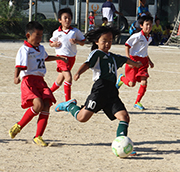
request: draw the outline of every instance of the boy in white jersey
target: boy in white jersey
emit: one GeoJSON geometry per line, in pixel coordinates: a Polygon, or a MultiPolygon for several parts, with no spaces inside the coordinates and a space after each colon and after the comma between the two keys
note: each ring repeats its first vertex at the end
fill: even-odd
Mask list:
{"type": "Polygon", "coordinates": [[[59,60],[57,62],[57,72],[59,72],[59,74],[56,80],[52,86],[51,89],[52,93],[53,92],[59,88],[62,84],[63,80],[64,82],[64,86],[65,100],[68,101],[71,97],[71,91],[72,79],[71,70],[75,62],[75,58],[77,51],[76,44],[80,44],[82,46],[84,45],[85,39],[81,31],[76,28],[72,28],[71,25],[72,17],[72,12],[70,8],[65,8],[58,11],[58,19],[61,24],[61,25],[58,29],[53,32],[53,36],[50,39],[50,45],[51,47],[55,47],[56,55],[59,56],[63,56],[68,58],[68,63],[65,63],[59,60]]]}
{"type": "Polygon", "coordinates": [[[151,36],[148,34],[151,32],[152,28],[153,18],[149,15],[144,15],[146,16],[142,16],[139,20],[140,26],[142,28],[141,32],[134,34],[127,40],[125,44],[126,48],[126,56],[130,57],[132,60],[136,61],[140,61],[143,65],[139,68],[134,67],[130,65],[126,64],[125,69],[125,77],[121,74],[118,79],[116,86],[118,89],[124,82],[127,86],[131,87],[135,87],[136,82],[141,82],[140,87],[139,89],[137,98],[133,107],[143,110],[145,109],[140,102],[142,98],[146,91],[147,83],[147,78],[149,77],[148,70],[149,64],[152,69],[155,66],[148,55],[148,46],[152,40],[151,36]]]}
{"type": "MultiPolygon", "coordinates": [[[[109,52],[114,37],[119,34],[119,31],[111,27],[105,27],[101,26],[103,27],[96,28],[87,33],[87,39],[94,44],[90,50],[94,50],[89,54],[89,56],[85,63],[83,63],[77,72],[74,76],[75,81],[79,79],[81,74],[83,74],[87,69],[91,68],[93,71],[93,80],[95,81],[91,90],[91,94],[87,98],[84,106],[82,109],[76,105],[76,100],[74,99],[70,100],[66,102],[61,102],[56,106],[55,111],[68,111],[80,122],[87,122],[91,118],[94,113],[96,113],[102,109],[111,121],[112,120],[119,119],[119,124],[117,129],[116,136],[127,136],[127,131],[129,120],[129,116],[127,111],[123,103],[120,99],[118,95],[118,91],[115,86],[117,77],[117,69],[121,67],[126,63],[138,67],[142,65],[140,62],[135,62],[129,58],[109,52]]],[[[132,154],[136,154],[135,152],[132,154]]]]}
{"type": "Polygon", "coordinates": [[[28,109],[23,116],[21,120],[14,125],[9,131],[10,138],[14,138],[23,128],[26,125],[31,121],[33,117],[37,116],[39,113],[39,118],[38,118],[36,134],[32,141],[39,146],[47,146],[47,145],[42,138],[42,136],[46,127],[49,115],[49,110],[51,105],[56,102],[51,90],[47,85],[43,78],[46,72],[45,61],[60,60],[67,62],[67,58],[63,57],[48,56],[44,48],[40,43],[42,38],[43,33],[43,29],[42,25],[37,22],[29,22],[26,26],[26,33],[27,41],[24,41],[24,44],[19,50],[16,57],[16,62],[14,78],[14,83],[17,84],[21,83],[21,105],[23,109],[28,108],[28,109]],[[19,76],[19,74],[22,79],[22,83],[19,76]]]}

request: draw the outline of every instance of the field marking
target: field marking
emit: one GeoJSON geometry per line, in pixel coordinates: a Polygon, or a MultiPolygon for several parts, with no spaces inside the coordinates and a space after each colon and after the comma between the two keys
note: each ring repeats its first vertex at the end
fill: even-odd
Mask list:
{"type": "Polygon", "coordinates": [[[151,70],[153,71],[165,73],[176,73],[180,74],[180,72],[167,71],[159,70],[151,70]]]}
{"type": "MultiPolygon", "coordinates": [[[[177,90],[147,90],[147,92],[180,92],[180,89],[175,89],[177,90]]],[[[86,96],[90,94],[90,91],[72,91],[72,94],[86,95],[86,96]]],[[[19,95],[22,93],[18,92],[0,92],[0,95],[10,95],[10,94],[12,95],[17,94],[15,95],[19,94],[19,95]]],[[[137,90],[130,90],[126,91],[118,91],[121,93],[133,92],[137,92],[137,90]]],[[[57,91],[55,94],[55,95],[60,93],[63,94],[65,93],[62,91],[57,91]]]]}
{"type": "Polygon", "coordinates": [[[0,54],[0,57],[12,59],[15,59],[15,57],[11,57],[0,54]]]}

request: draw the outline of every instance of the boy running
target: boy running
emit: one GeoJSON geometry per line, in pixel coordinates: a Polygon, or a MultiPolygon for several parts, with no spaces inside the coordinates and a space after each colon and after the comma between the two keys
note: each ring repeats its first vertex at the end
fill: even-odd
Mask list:
{"type": "Polygon", "coordinates": [[[126,64],[125,69],[125,75],[124,77],[122,73],[119,77],[116,86],[118,89],[124,82],[127,86],[131,87],[135,87],[136,82],[140,82],[140,87],[139,89],[137,98],[133,107],[143,110],[145,109],[141,103],[140,102],[146,91],[147,85],[147,78],[149,77],[148,70],[149,64],[152,69],[155,66],[148,55],[148,46],[152,40],[151,36],[148,34],[151,32],[152,28],[153,19],[154,18],[149,15],[145,15],[139,19],[140,27],[142,28],[141,32],[133,34],[126,42],[125,44],[126,48],[125,47],[126,52],[126,56],[130,58],[135,61],[140,61],[143,65],[139,68],[134,67],[131,65],[126,64]]]}
{"type": "Polygon", "coordinates": [[[50,45],[51,47],[55,47],[56,55],[59,56],[63,56],[68,58],[68,63],[66,63],[60,60],[57,60],[57,72],[59,72],[59,74],[56,80],[53,84],[51,88],[52,93],[53,92],[59,88],[62,84],[64,80],[64,86],[65,100],[67,101],[72,98],[71,97],[71,91],[72,79],[71,70],[75,62],[75,58],[77,51],[76,43],[82,46],[83,46],[85,42],[85,38],[81,32],[81,31],[76,28],[72,28],[71,25],[72,17],[72,12],[70,8],[65,8],[58,11],[58,19],[61,24],[61,25],[58,29],[53,32],[53,36],[50,39],[50,45]]]}
{"type": "Polygon", "coordinates": [[[49,110],[51,105],[56,102],[56,101],[51,91],[48,87],[46,83],[43,78],[46,72],[45,61],[60,60],[67,62],[67,58],[63,57],[48,56],[44,48],[40,43],[42,38],[43,33],[43,29],[42,25],[37,22],[29,22],[26,26],[26,33],[27,41],[24,41],[24,44],[19,50],[16,57],[16,62],[14,78],[14,83],[19,85],[20,81],[19,74],[22,79],[21,86],[21,100],[22,104],[21,105],[23,109],[28,108],[21,120],[14,125],[9,131],[10,138],[13,138],[31,121],[33,117],[39,115],[37,123],[37,128],[35,137],[33,139],[34,143],[40,146],[47,146],[47,145],[42,138],[44,132],[46,127],[49,115],[49,110]]]}

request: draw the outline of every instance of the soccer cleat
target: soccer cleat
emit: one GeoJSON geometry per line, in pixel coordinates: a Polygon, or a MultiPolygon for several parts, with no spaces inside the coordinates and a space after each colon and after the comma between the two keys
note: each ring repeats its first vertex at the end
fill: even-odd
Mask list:
{"type": "Polygon", "coordinates": [[[55,108],[56,113],[57,112],[61,111],[65,111],[69,112],[68,107],[71,103],[75,104],[76,106],[77,102],[75,99],[73,99],[65,102],[63,102],[59,103],[55,108]]]}
{"type": "Polygon", "coordinates": [[[16,123],[9,131],[9,134],[12,139],[21,131],[21,126],[16,123]]]}
{"type": "Polygon", "coordinates": [[[136,151],[134,151],[129,155],[132,156],[136,156],[137,155],[136,151]]]}
{"type": "Polygon", "coordinates": [[[134,108],[136,108],[140,110],[145,110],[145,109],[141,103],[140,102],[136,102],[138,103],[134,104],[134,108]]]}
{"type": "Polygon", "coordinates": [[[117,89],[119,89],[123,83],[121,80],[121,77],[125,75],[121,74],[120,74],[117,81],[116,86],[117,89]]]}
{"type": "Polygon", "coordinates": [[[34,143],[40,146],[45,147],[49,144],[45,143],[45,142],[42,138],[41,136],[37,136],[39,137],[34,137],[33,139],[33,143],[34,143]]]}

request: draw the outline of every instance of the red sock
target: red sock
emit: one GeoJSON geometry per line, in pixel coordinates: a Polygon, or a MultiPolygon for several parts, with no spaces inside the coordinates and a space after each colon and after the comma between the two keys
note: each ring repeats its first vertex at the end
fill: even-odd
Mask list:
{"type": "Polygon", "coordinates": [[[49,112],[42,111],[39,116],[37,124],[37,128],[36,135],[35,137],[42,136],[46,127],[49,115],[49,112]]]}
{"type": "Polygon", "coordinates": [[[55,81],[50,89],[51,89],[52,92],[56,91],[60,86],[61,85],[58,85],[56,81],[55,81]]]}
{"type": "Polygon", "coordinates": [[[129,86],[129,81],[126,77],[122,76],[121,79],[121,80],[125,85],[129,86]]]}
{"type": "Polygon", "coordinates": [[[39,114],[35,112],[31,106],[25,113],[23,117],[22,118],[18,123],[21,127],[21,129],[28,123],[31,121],[34,116],[38,115],[39,114]]]}
{"type": "Polygon", "coordinates": [[[66,81],[64,81],[64,86],[65,100],[67,101],[71,99],[71,85],[73,84],[66,81]]]}
{"type": "Polygon", "coordinates": [[[138,101],[139,103],[146,91],[147,85],[140,85],[140,87],[138,91],[138,95],[136,100],[135,103],[135,105],[138,101]]]}

